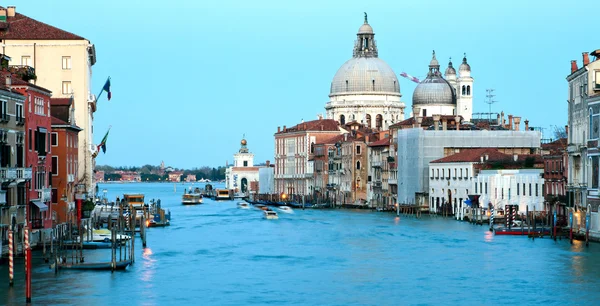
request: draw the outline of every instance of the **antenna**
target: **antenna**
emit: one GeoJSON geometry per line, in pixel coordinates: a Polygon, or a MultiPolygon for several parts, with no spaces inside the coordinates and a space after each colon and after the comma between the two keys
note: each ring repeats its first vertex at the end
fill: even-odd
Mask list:
{"type": "MultiPolygon", "coordinates": [[[[494,90],[495,89],[486,89],[486,97],[485,104],[486,102],[489,106],[489,112],[488,117],[489,115],[489,121],[488,121],[491,125],[491,105],[499,101],[495,100],[494,101],[495,94],[493,94],[494,90]]],[[[496,123],[499,124],[501,123],[496,123]]]]}

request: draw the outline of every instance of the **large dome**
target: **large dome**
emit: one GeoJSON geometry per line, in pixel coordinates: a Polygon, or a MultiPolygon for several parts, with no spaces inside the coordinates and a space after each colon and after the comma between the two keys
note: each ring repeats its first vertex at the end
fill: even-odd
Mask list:
{"type": "Polygon", "coordinates": [[[392,68],[384,61],[377,57],[354,57],[343,64],[336,73],[332,81],[330,95],[354,94],[359,93],[383,93],[387,94],[400,95],[400,89],[398,80],[392,68]]]}
{"type": "Polygon", "coordinates": [[[438,76],[429,77],[422,81],[415,89],[413,95],[413,105],[434,104],[439,104],[456,105],[456,99],[451,85],[444,79],[438,76]]]}

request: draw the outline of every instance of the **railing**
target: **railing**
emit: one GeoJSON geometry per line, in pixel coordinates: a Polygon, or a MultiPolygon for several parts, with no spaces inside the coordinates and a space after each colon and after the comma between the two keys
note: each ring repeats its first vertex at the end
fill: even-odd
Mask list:
{"type": "Polygon", "coordinates": [[[381,167],[382,162],[380,161],[372,161],[371,164],[372,167],[381,167]]]}
{"type": "Polygon", "coordinates": [[[32,229],[42,229],[43,227],[43,220],[41,219],[33,218],[29,220],[29,225],[30,225],[32,229]]]}
{"type": "Polygon", "coordinates": [[[26,65],[9,65],[9,71],[14,74],[16,74],[23,80],[27,82],[30,80],[34,80],[37,79],[34,68],[30,66],[26,65]]]}
{"type": "Polygon", "coordinates": [[[0,179],[31,179],[32,175],[32,170],[29,168],[12,168],[9,167],[5,168],[0,168],[0,179]]]}

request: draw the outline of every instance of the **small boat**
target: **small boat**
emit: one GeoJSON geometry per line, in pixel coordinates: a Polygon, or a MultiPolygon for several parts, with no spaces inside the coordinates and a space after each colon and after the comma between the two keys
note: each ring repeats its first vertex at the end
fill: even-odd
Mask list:
{"type": "Polygon", "coordinates": [[[266,206],[261,204],[254,205],[256,208],[264,211],[268,210],[270,209],[266,206]]]}
{"type": "Polygon", "coordinates": [[[114,269],[111,262],[86,263],[71,264],[65,263],[59,263],[57,268],[64,269],[90,270],[124,270],[133,262],[130,260],[126,260],[122,261],[116,261],[114,269]]]}
{"type": "MultiPolygon", "coordinates": [[[[92,241],[97,242],[110,242],[111,240],[111,231],[108,229],[94,229],[92,232],[92,241]]],[[[122,234],[117,234],[116,239],[117,241],[128,240],[132,237],[122,234]]]]}
{"type": "Polygon", "coordinates": [[[264,217],[267,219],[278,219],[278,216],[276,212],[272,210],[264,210],[264,217]]]}
{"type": "Polygon", "coordinates": [[[250,205],[248,203],[244,202],[238,202],[237,205],[238,208],[243,209],[249,209],[250,207],[250,205]]]}
{"type": "Polygon", "coordinates": [[[216,200],[232,200],[234,199],[233,190],[223,189],[216,189],[215,201],[216,200]]]}
{"type": "Polygon", "coordinates": [[[182,199],[182,203],[183,205],[187,205],[202,204],[203,200],[203,198],[202,194],[198,193],[187,193],[183,195],[182,199]]]}
{"type": "Polygon", "coordinates": [[[282,212],[290,214],[294,213],[293,209],[291,207],[287,206],[281,206],[277,208],[282,212]]]}

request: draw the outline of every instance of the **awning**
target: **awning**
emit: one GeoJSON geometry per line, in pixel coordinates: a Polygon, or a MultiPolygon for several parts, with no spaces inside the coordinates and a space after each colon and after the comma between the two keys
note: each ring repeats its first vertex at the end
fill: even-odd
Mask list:
{"type": "Polygon", "coordinates": [[[32,204],[38,207],[40,211],[46,211],[48,208],[48,206],[42,202],[38,200],[34,201],[30,201],[30,204],[32,204]]]}

